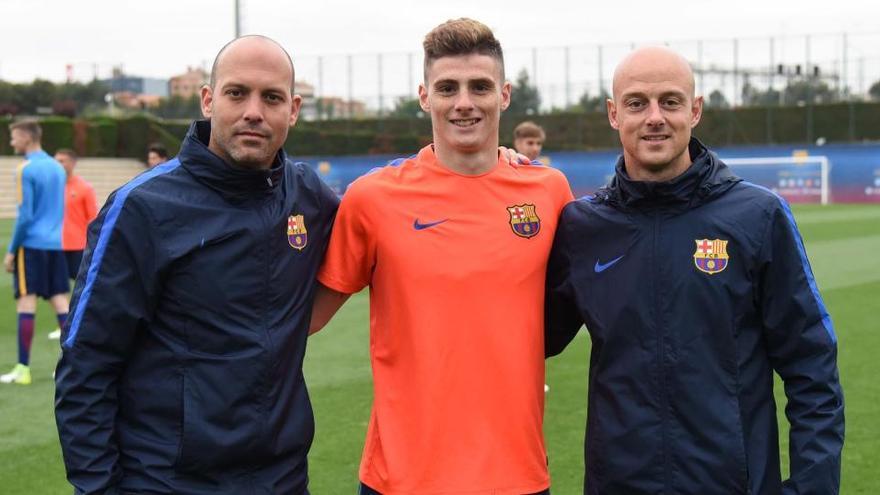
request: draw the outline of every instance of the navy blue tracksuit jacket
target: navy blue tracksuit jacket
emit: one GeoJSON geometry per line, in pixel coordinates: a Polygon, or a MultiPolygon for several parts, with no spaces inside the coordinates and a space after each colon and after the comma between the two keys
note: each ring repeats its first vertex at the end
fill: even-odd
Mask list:
{"type": "Polygon", "coordinates": [[[199,121],[192,126],[178,157],[141,175],[114,193],[92,225],[62,341],[62,356],[57,369],[56,416],[67,474],[77,493],[224,494],[307,494],[307,456],[315,424],[301,369],[318,271],[339,200],[307,165],[290,163],[280,151],[271,170],[244,170],[231,167],[207,148],[211,124],[199,121]]]}
{"type": "Polygon", "coordinates": [[[840,460],[844,432],[843,399],[838,377],[835,333],[815,283],[793,216],[785,202],[767,189],[741,181],[696,139],[691,141],[689,150],[694,164],[682,175],[664,184],[629,180],[621,157],[613,181],[594,196],[570,203],[563,211],[549,265],[546,338],[548,357],[560,353],[584,322],[593,342],[590,360],[586,457],[585,494],[620,495],[656,494],[677,495],[789,494],[832,495],[839,492],[840,460]],[[791,425],[790,444],[791,478],[781,481],[777,421],[773,392],[773,371],[782,377],[787,398],[786,416],[791,425]]]}

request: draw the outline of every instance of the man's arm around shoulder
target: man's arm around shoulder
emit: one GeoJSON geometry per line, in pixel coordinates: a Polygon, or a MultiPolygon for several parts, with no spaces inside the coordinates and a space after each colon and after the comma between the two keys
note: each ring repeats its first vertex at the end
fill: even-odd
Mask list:
{"type": "Polygon", "coordinates": [[[330,320],[348,299],[350,295],[332,289],[319,282],[317,288],[310,323],[309,336],[321,330],[330,320]]]}

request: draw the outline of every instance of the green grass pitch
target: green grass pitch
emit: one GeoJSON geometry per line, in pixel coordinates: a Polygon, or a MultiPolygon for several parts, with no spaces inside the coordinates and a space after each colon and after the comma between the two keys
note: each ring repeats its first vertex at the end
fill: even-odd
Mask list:
{"type": "MultiPolygon", "coordinates": [[[[846,440],[843,469],[843,494],[880,494],[876,473],[880,473],[880,382],[877,378],[877,356],[880,346],[880,206],[860,205],[799,206],[794,209],[822,293],[834,321],[839,340],[839,361],[846,402],[846,440]]],[[[305,372],[316,415],[316,435],[310,456],[311,492],[317,495],[356,494],[357,472],[372,397],[368,349],[368,299],[363,293],[353,297],[325,330],[310,339],[305,372]]],[[[51,309],[41,302],[32,356],[33,386],[3,386],[0,390],[0,492],[7,494],[67,494],[72,491],[65,479],[53,414],[53,383],[50,375],[58,357],[58,341],[47,341],[46,334],[56,327],[51,309]]],[[[583,471],[582,450],[585,420],[586,382],[589,342],[583,332],[560,357],[549,360],[547,382],[552,387],[547,397],[545,429],[555,495],[580,494],[583,471]]],[[[11,291],[11,276],[0,274],[0,373],[13,366],[16,354],[15,314],[11,291]]],[[[782,412],[784,400],[777,385],[777,398],[783,430],[781,452],[787,465],[787,429],[782,412]]],[[[0,223],[0,242],[5,248],[12,222],[4,221],[0,223]]]]}

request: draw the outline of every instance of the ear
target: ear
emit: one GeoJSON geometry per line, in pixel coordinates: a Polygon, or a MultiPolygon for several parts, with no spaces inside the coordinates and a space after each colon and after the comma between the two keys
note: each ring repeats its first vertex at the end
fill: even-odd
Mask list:
{"type": "Polygon", "coordinates": [[[512,87],[511,83],[509,81],[505,81],[501,89],[501,98],[502,96],[501,105],[501,109],[502,111],[506,110],[509,106],[511,101],[512,87]]]}
{"type": "Polygon", "coordinates": [[[201,98],[201,110],[203,115],[206,119],[210,119],[212,115],[213,97],[213,89],[208,85],[204,85],[201,89],[200,100],[201,98]]]}
{"type": "Polygon", "coordinates": [[[617,111],[615,103],[613,99],[609,98],[606,101],[606,106],[608,118],[610,124],[613,129],[619,130],[619,123],[617,119],[617,111]]]}
{"type": "Polygon", "coordinates": [[[291,108],[291,113],[289,125],[290,127],[294,126],[298,118],[298,116],[302,103],[302,97],[297,94],[292,95],[291,108]]]}
{"type": "Polygon", "coordinates": [[[695,128],[700,121],[702,113],[703,104],[704,100],[702,96],[700,96],[695,98],[691,109],[692,113],[691,128],[695,128]]]}
{"type": "Polygon", "coordinates": [[[419,86],[418,90],[420,106],[424,112],[430,113],[430,104],[428,98],[428,91],[425,85],[422,82],[419,86]]]}

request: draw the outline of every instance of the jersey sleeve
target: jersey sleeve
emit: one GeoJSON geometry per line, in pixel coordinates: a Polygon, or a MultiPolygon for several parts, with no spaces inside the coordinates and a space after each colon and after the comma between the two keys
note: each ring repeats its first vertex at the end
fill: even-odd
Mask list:
{"type": "Polygon", "coordinates": [[[34,216],[34,202],[33,179],[27,171],[26,166],[22,165],[17,169],[15,179],[17,206],[17,215],[8,247],[8,252],[14,254],[17,249],[21,246],[27,232],[33,222],[34,216]]]}
{"type": "Polygon", "coordinates": [[[371,218],[372,207],[369,203],[369,186],[361,180],[352,184],[341,201],[330,238],[330,241],[323,264],[318,273],[318,280],[327,287],[341,293],[352,294],[361,290],[370,283],[376,259],[376,230],[371,218]]]}
{"type": "Polygon", "coordinates": [[[83,187],[84,194],[82,198],[86,221],[89,223],[95,219],[97,215],[97,201],[95,192],[93,187],[87,183],[83,187]]]}
{"type": "Polygon", "coordinates": [[[158,234],[145,206],[139,207],[119,197],[111,198],[90,228],[83,261],[84,271],[80,276],[71,303],[71,310],[62,335],[62,354],[56,370],[55,414],[67,476],[77,493],[113,493],[123,474],[118,462],[119,454],[116,431],[116,418],[120,406],[118,388],[128,358],[134,350],[138,333],[151,316],[158,298],[162,266],[156,253],[158,234]]]}
{"type": "Polygon", "coordinates": [[[835,494],[839,492],[841,461],[844,431],[844,411],[843,396],[838,374],[836,338],[831,321],[818,290],[794,217],[786,204],[779,197],[777,207],[772,213],[760,258],[761,264],[759,294],[769,357],[774,368],[782,379],[788,402],[785,412],[790,425],[790,478],[784,482],[783,494],[812,493],[835,494]]]}

